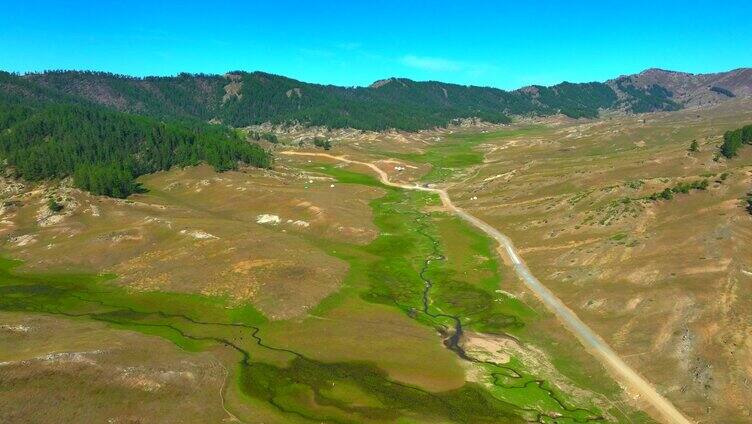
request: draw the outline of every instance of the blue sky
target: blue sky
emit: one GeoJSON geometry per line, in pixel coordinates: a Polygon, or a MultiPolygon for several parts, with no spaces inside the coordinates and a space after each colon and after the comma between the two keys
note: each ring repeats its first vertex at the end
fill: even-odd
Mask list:
{"type": "Polygon", "coordinates": [[[223,73],[229,70],[263,70],[307,81],[343,85],[368,85],[374,80],[392,76],[490,86],[511,89],[526,85],[601,80],[654,67],[694,72],[712,72],[752,66],[752,32],[748,21],[752,13],[751,1],[642,1],[386,1],[176,1],[20,1],[0,0],[0,70],[23,72],[51,69],[89,69],[136,75],[169,75],[181,72],[223,73]]]}

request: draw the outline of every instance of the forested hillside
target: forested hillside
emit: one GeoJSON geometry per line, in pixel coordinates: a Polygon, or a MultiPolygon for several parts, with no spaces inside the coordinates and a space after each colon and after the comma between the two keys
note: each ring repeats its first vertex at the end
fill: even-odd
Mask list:
{"type": "Polygon", "coordinates": [[[125,112],[150,116],[158,118],[194,118],[206,121],[216,116],[224,93],[224,87],[227,83],[225,78],[217,75],[183,74],[173,77],[154,77],[140,78],[101,72],[50,71],[45,73],[25,75],[22,79],[53,91],[125,112]]]}
{"type": "MultiPolygon", "coordinates": [[[[447,125],[460,118],[479,118],[488,122],[505,123],[513,116],[542,116],[560,114],[575,118],[595,117],[603,110],[620,110],[637,113],[680,109],[683,105],[666,86],[681,87],[676,80],[711,80],[717,85],[680,92],[682,99],[716,96],[726,99],[734,94],[717,84],[725,84],[744,94],[746,72],[732,71],[733,79],[649,70],[637,75],[621,77],[604,83],[563,83],[550,87],[532,86],[513,91],[429,81],[420,82],[399,78],[381,80],[367,87],[343,87],[308,83],[268,73],[235,71],[225,75],[183,74],[172,77],[153,77],[139,78],[100,72],[56,71],[23,75],[0,72],[0,154],[22,177],[32,180],[73,176],[77,186],[96,193],[124,197],[138,189],[134,179],[140,175],[171,167],[206,162],[221,170],[230,169],[240,162],[262,167],[269,166],[270,158],[261,148],[240,138],[231,128],[269,122],[275,124],[298,123],[338,128],[349,127],[367,130],[398,129],[412,131],[447,125]]],[[[728,142],[728,155],[734,155],[737,143],[728,142]]]]}
{"type": "Polygon", "coordinates": [[[0,155],[18,176],[32,181],[73,176],[75,185],[92,193],[124,198],[140,189],[134,179],[141,175],[176,166],[183,166],[206,162],[221,171],[236,168],[239,162],[263,168],[270,166],[271,157],[256,144],[249,143],[230,128],[208,124],[198,121],[164,122],[148,117],[133,115],[79,102],[41,90],[26,89],[22,85],[10,85],[5,81],[3,88],[22,89],[20,95],[0,98],[0,155]]]}
{"type": "Polygon", "coordinates": [[[641,86],[627,79],[616,85],[598,82],[577,84],[565,82],[551,87],[533,86],[513,91],[508,91],[487,87],[466,86],[432,81],[418,82],[401,78],[392,78],[376,82],[368,87],[343,87],[308,83],[268,73],[235,71],[225,75],[183,74],[173,77],[154,77],[138,78],[98,72],[56,71],[22,76],[23,82],[64,95],[126,112],[151,116],[161,119],[194,118],[206,121],[217,120],[236,127],[270,122],[276,124],[293,122],[339,128],[348,127],[369,130],[397,129],[412,131],[446,125],[457,119],[476,117],[490,122],[505,123],[514,115],[533,115],[544,116],[560,113],[574,118],[595,117],[602,109],[621,109],[637,112],[660,110],[673,110],[681,106],[671,100],[672,92],[657,86],[641,86]]]}
{"type": "Polygon", "coordinates": [[[721,146],[721,153],[727,158],[731,158],[737,155],[737,151],[744,144],[752,144],[752,124],[724,133],[723,142],[721,146]]]}

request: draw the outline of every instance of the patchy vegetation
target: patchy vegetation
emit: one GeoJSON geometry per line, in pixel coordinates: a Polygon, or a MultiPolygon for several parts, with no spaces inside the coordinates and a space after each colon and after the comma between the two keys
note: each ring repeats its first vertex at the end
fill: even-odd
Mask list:
{"type": "Polygon", "coordinates": [[[672,187],[665,188],[663,191],[654,193],[648,196],[647,199],[655,201],[656,200],[671,200],[675,194],[686,194],[693,190],[706,190],[709,183],[707,179],[700,180],[696,180],[692,182],[682,182],[678,183],[672,187]]]}

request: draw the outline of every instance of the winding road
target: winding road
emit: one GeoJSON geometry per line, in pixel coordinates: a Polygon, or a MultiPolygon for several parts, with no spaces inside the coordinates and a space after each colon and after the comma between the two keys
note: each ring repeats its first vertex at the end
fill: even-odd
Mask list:
{"type": "Polygon", "coordinates": [[[283,151],[279,154],[287,155],[323,157],[347,163],[365,166],[377,173],[381,182],[386,185],[404,189],[431,192],[438,194],[445,208],[482,231],[499,243],[499,253],[504,252],[512,264],[516,273],[525,284],[545,305],[579,340],[603,364],[614,373],[617,378],[633,392],[639,395],[640,400],[647,403],[653,407],[666,424],[687,424],[692,423],[671,402],[664,397],[645,379],[634,370],[599,336],[589,327],[552,292],[541,283],[531,272],[520,257],[510,239],[492,226],[453,204],[447,192],[442,189],[392,182],[386,172],[372,163],[358,161],[325,153],[290,151],[283,151]]]}

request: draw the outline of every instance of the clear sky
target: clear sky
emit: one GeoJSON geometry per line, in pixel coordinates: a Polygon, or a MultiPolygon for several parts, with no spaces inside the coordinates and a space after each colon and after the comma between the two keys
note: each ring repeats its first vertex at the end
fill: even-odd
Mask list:
{"type": "Polygon", "coordinates": [[[377,1],[298,1],[278,0],[256,1],[106,1],[70,1],[0,0],[0,70],[22,72],[56,69],[101,70],[133,75],[169,75],[183,72],[223,73],[229,70],[262,70],[312,82],[346,85],[366,85],[377,79],[393,76],[491,86],[509,89],[527,85],[602,80],[652,67],[693,72],[712,72],[752,66],[752,1],[657,0],[599,1],[377,1]]]}

